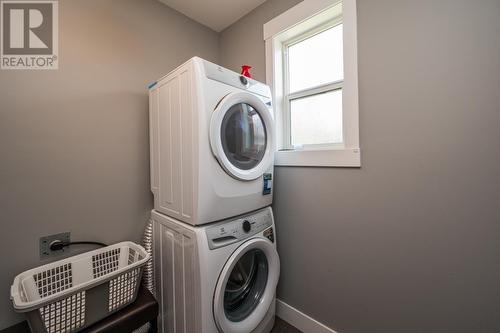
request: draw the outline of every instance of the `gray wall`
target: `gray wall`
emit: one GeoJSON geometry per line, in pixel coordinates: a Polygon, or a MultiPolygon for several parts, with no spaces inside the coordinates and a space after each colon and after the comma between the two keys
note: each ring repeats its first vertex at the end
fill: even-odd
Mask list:
{"type": "Polygon", "coordinates": [[[74,239],[92,239],[110,243],[128,239],[139,240],[152,205],[152,198],[149,187],[148,99],[146,85],[195,54],[213,61],[218,61],[218,34],[194,22],[154,0],[60,0],[60,69],[56,71],[0,71],[0,220],[2,228],[0,235],[0,330],[23,318],[13,313],[9,297],[9,287],[17,273],[39,264],[38,255],[38,240],[40,236],[70,230],[74,239]]]}
{"type": "MultiPolygon", "coordinates": [[[[360,123],[362,154],[362,169],[280,167],[276,171],[275,209],[279,250],[282,262],[282,273],[278,291],[279,298],[341,333],[370,332],[500,332],[500,260],[500,149],[500,37],[500,2],[496,0],[467,1],[463,0],[418,1],[408,0],[358,0],[360,123]]],[[[222,33],[221,63],[236,70],[241,61],[257,65],[255,77],[265,79],[263,41],[259,40],[245,49],[256,50],[247,57],[229,59],[224,55],[240,57],[243,37],[250,31],[259,31],[270,15],[258,9],[222,33]]],[[[283,1],[270,0],[266,5],[270,9],[276,2],[281,9],[283,1]]]]}
{"type": "Polygon", "coordinates": [[[248,64],[252,66],[251,73],[255,79],[265,82],[265,46],[263,40],[263,24],[280,14],[302,0],[268,0],[250,13],[242,18],[234,24],[222,31],[220,35],[220,63],[224,66],[233,70],[239,73],[243,64],[248,64]]]}

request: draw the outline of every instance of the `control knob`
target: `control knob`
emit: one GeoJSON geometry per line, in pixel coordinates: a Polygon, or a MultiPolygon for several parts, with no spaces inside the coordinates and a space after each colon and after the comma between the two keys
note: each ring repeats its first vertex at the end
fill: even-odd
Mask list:
{"type": "Polygon", "coordinates": [[[247,233],[251,230],[251,225],[249,221],[248,220],[244,220],[242,225],[243,229],[244,232],[247,233]]]}

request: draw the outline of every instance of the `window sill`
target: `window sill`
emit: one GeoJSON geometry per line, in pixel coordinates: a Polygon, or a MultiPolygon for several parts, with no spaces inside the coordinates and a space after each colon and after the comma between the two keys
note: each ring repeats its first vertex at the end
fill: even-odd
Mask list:
{"type": "Polygon", "coordinates": [[[361,156],[359,148],[349,149],[351,148],[342,148],[344,149],[312,150],[293,150],[279,151],[275,152],[275,166],[297,166],[320,167],[361,167],[361,156]]]}

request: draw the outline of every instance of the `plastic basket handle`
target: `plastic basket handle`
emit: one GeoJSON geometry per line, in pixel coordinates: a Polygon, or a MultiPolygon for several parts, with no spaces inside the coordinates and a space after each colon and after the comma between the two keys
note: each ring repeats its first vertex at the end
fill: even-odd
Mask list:
{"type": "Polygon", "coordinates": [[[13,300],[14,304],[21,304],[21,298],[18,291],[18,288],[15,288],[15,285],[11,285],[11,291],[10,289],[11,296],[11,300],[13,300]]]}

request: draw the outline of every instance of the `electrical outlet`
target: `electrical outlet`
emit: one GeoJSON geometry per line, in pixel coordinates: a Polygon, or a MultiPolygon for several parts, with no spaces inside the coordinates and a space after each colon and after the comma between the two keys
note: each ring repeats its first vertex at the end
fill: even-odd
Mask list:
{"type": "Polygon", "coordinates": [[[50,244],[55,241],[70,242],[70,232],[63,232],[65,233],[61,233],[42,237],[39,239],[40,257],[41,260],[49,258],[55,256],[59,255],[64,252],[64,248],[60,250],[56,251],[51,251],[50,248],[50,244]]]}

